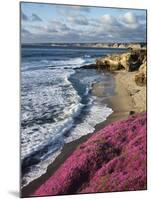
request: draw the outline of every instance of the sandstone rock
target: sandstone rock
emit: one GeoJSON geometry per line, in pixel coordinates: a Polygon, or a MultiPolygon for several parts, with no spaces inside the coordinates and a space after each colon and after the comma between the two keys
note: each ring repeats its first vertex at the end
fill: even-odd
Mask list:
{"type": "Polygon", "coordinates": [[[118,43],[114,43],[116,44],[113,44],[113,48],[118,48],[119,47],[118,43]]]}
{"type": "Polygon", "coordinates": [[[142,62],[141,55],[140,56],[140,51],[132,51],[129,55],[127,59],[128,65],[128,70],[126,71],[134,71],[138,70],[142,62]]]}
{"type": "Polygon", "coordinates": [[[123,44],[121,44],[120,43],[119,48],[125,48],[127,46],[123,44]]]}
{"type": "Polygon", "coordinates": [[[131,44],[127,46],[129,47],[128,48],[135,50],[141,49],[141,45],[139,44],[131,44]]]}
{"type": "Polygon", "coordinates": [[[147,79],[147,63],[145,59],[146,59],[145,57],[143,61],[144,63],[140,66],[138,74],[135,75],[135,81],[138,86],[142,86],[146,85],[147,79]]]}
{"type": "Polygon", "coordinates": [[[126,53],[120,54],[115,54],[108,56],[107,56],[103,58],[99,58],[96,60],[96,64],[98,68],[105,69],[111,71],[119,70],[121,69],[125,69],[127,71],[137,71],[144,62],[145,62],[146,58],[146,51],[144,50],[133,50],[131,51],[126,53]]]}
{"type": "Polygon", "coordinates": [[[137,73],[139,74],[135,75],[135,81],[138,86],[142,86],[146,85],[146,79],[145,74],[141,73],[137,73]]]}
{"type": "Polygon", "coordinates": [[[112,55],[110,55],[106,57],[102,58],[96,60],[96,64],[98,68],[104,69],[106,70],[113,71],[121,69],[121,63],[119,62],[120,60],[120,55],[114,54],[112,55]]]}
{"type": "Polygon", "coordinates": [[[142,61],[145,62],[140,66],[139,71],[141,73],[145,74],[146,77],[147,71],[147,62],[146,61],[142,61]]]}
{"type": "Polygon", "coordinates": [[[126,54],[122,54],[120,57],[120,63],[122,67],[123,65],[123,67],[127,72],[129,69],[129,67],[128,58],[130,54],[131,53],[124,53],[126,54]]]}

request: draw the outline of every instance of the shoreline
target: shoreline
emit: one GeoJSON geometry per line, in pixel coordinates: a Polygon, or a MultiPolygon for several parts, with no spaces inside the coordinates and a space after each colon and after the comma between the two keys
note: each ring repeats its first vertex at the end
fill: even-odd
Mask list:
{"type": "MultiPolygon", "coordinates": [[[[46,180],[50,178],[73,152],[80,145],[90,138],[94,133],[98,132],[107,125],[111,124],[116,121],[121,120],[127,119],[129,115],[137,113],[146,112],[146,86],[145,82],[146,78],[146,69],[145,56],[143,61],[141,67],[138,64],[137,69],[133,70],[133,62],[127,66],[127,62],[123,61],[123,59],[127,59],[126,55],[130,57],[134,53],[126,53],[128,54],[116,55],[112,56],[101,59],[97,61],[97,63],[90,66],[84,66],[81,68],[93,68],[98,69],[100,72],[104,67],[105,71],[109,66],[109,72],[113,75],[114,83],[112,87],[108,87],[100,82],[93,84],[91,91],[92,95],[97,96],[98,98],[103,96],[104,90],[110,91],[109,96],[105,94],[105,101],[108,107],[112,108],[113,112],[111,115],[109,115],[105,121],[97,124],[94,132],[83,136],[76,140],[69,143],[65,144],[60,154],[54,161],[54,162],[49,165],[46,172],[38,178],[29,183],[29,184],[21,189],[21,197],[30,197],[34,191],[38,189],[46,180]],[[117,57],[121,59],[121,60],[117,62],[117,57]],[[121,69],[121,63],[125,66],[121,69]],[[111,90],[114,90],[113,94],[112,94],[111,90]]],[[[140,51],[138,55],[135,52],[135,56],[141,55],[140,51]]]]}
{"type": "MultiPolygon", "coordinates": [[[[69,143],[65,144],[61,152],[54,161],[54,162],[49,165],[48,164],[47,170],[45,173],[38,178],[32,181],[26,186],[21,189],[21,197],[28,197],[43,183],[54,174],[54,173],[74,151],[80,144],[84,142],[89,138],[95,133],[106,126],[106,125],[110,124],[115,121],[127,118],[128,117],[131,110],[130,109],[131,107],[128,108],[127,105],[124,109],[124,105],[131,104],[132,98],[130,98],[125,88],[124,92],[123,94],[123,89],[119,91],[119,87],[117,84],[117,78],[116,73],[113,73],[113,77],[115,81],[115,94],[112,96],[108,97],[107,103],[108,107],[112,108],[113,112],[111,115],[109,115],[105,121],[100,123],[95,126],[95,131],[92,133],[83,136],[76,140],[69,143]],[[126,99],[127,103],[125,104],[125,100],[124,102],[123,99],[126,99]],[[118,98],[118,104],[116,103],[118,98]],[[119,101],[120,103],[120,108],[119,105],[119,101]]],[[[100,97],[98,90],[100,89],[100,85],[99,82],[92,86],[92,91],[93,95],[100,97]]]]}

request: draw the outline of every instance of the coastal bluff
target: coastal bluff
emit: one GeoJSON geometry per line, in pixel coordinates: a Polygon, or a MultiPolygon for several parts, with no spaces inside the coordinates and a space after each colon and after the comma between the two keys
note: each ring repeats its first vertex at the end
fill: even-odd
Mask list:
{"type": "Polygon", "coordinates": [[[136,113],[142,112],[146,111],[146,93],[147,73],[147,53],[146,49],[134,49],[124,53],[107,55],[107,56],[96,59],[96,63],[91,65],[83,66],[83,68],[89,69],[94,68],[92,69],[96,69],[101,72],[100,73],[104,71],[113,73],[114,75],[115,80],[116,84],[122,88],[127,91],[127,95],[131,97],[133,106],[132,107],[133,111],[136,113]]]}
{"type": "Polygon", "coordinates": [[[100,70],[104,70],[112,72],[123,70],[124,70],[127,72],[137,72],[135,75],[134,80],[136,83],[136,84],[141,86],[146,85],[147,77],[147,54],[146,49],[136,49],[138,50],[132,49],[125,53],[117,54],[113,54],[103,57],[97,58],[95,64],[92,64],[83,66],[83,68],[89,69],[91,68],[100,70]]]}
{"type": "Polygon", "coordinates": [[[132,115],[126,120],[114,122],[97,132],[93,135],[85,142],[78,147],[74,152],[47,181],[40,186],[32,195],[33,196],[60,195],[66,194],[85,193],[106,192],[121,191],[138,190],[142,190],[146,189],[146,147],[146,113],[142,113],[140,114],[132,115]]]}
{"type": "Polygon", "coordinates": [[[125,53],[119,54],[114,54],[110,55],[100,58],[96,59],[96,66],[100,69],[105,69],[109,71],[113,71],[117,70],[124,69],[127,71],[131,72],[132,71],[137,71],[143,63],[144,65],[146,61],[146,50],[140,49],[142,50],[132,50],[125,53]]]}

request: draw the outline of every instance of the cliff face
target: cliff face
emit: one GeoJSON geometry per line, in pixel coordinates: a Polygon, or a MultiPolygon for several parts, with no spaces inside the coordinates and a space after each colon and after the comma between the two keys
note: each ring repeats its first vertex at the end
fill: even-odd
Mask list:
{"type": "Polygon", "coordinates": [[[115,122],[107,126],[103,129],[95,134],[89,139],[84,143],[80,145],[77,149],[61,166],[55,173],[52,177],[51,177],[39,188],[34,192],[33,196],[55,195],[64,194],[68,194],[83,193],[116,191],[131,190],[141,190],[146,189],[146,113],[131,116],[126,120],[115,122]]]}
{"type": "Polygon", "coordinates": [[[121,69],[125,69],[127,71],[135,71],[139,69],[141,65],[145,63],[146,61],[146,50],[133,50],[131,51],[126,53],[120,54],[115,54],[107,56],[103,58],[99,58],[96,60],[96,64],[98,68],[102,69],[106,69],[110,71],[118,70],[121,69]]]}
{"type": "Polygon", "coordinates": [[[146,84],[147,78],[147,62],[146,59],[140,67],[138,72],[135,77],[135,81],[138,86],[144,86],[146,84]]]}
{"type": "Polygon", "coordinates": [[[146,84],[147,74],[147,61],[146,50],[144,49],[137,50],[139,49],[135,50],[133,50],[129,52],[121,54],[115,54],[107,56],[103,58],[98,58],[96,61],[96,67],[99,69],[111,71],[114,71],[123,69],[128,72],[137,71],[138,73],[136,74],[134,79],[135,79],[136,84],[140,86],[144,86],[146,84]]]}

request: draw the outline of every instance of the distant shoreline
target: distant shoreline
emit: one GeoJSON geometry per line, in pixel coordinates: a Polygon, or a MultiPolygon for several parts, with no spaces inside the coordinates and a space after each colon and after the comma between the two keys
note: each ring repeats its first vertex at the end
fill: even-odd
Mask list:
{"type": "Polygon", "coordinates": [[[144,42],[137,42],[135,43],[22,43],[21,45],[22,47],[29,46],[35,46],[33,47],[39,46],[56,47],[70,47],[75,48],[73,47],[77,48],[75,47],[84,48],[109,48],[113,49],[112,48],[116,49],[117,48],[121,49],[126,48],[131,48],[135,47],[138,48],[142,48],[146,47],[146,43],[144,42]]]}

